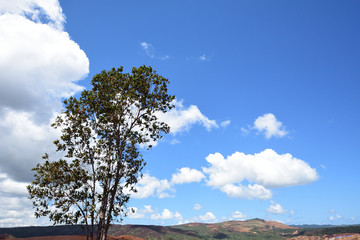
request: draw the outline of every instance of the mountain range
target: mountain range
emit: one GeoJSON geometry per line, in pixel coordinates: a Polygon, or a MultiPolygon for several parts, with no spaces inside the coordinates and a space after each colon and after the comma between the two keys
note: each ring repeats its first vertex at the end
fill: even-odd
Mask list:
{"type": "MultiPolygon", "coordinates": [[[[353,239],[360,239],[360,225],[344,226],[335,226],[317,227],[313,225],[291,226],[274,221],[266,221],[258,218],[245,221],[229,221],[218,223],[191,223],[173,226],[137,225],[112,225],[109,231],[112,239],[164,239],[168,240],[173,239],[187,239],[191,240],[206,239],[232,239],[255,240],[268,239],[266,240],[279,239],[295,239],[310,240],[339,238],[342,237],[342,240],[353,239]],[[304,228],[304,226],[312,226],[308,228],[304,228]]],[[[55,239],[62,240],[79,239],[85,239],[85,230],[83,226],[79,225],[72,226],[68,225],[60,226],[32,227],[0,228],[0,239],[27,239],[32,240],[39,239],[55,239]]]]}

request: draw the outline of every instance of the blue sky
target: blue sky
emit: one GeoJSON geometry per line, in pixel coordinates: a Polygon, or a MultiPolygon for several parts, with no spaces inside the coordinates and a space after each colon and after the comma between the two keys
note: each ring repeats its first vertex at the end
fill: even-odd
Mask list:
{"type": "Polygon", "coordinates": [[[204,1],[134,1],[52,0],[4,1],[0,2],[0,148],[0,199],[5,207],[0,210],[0,226],[49,224],[46,219],[34,219],[31,204],[27,198],[25,187],[31,180],[31,168],[40,160],[44,152],[52,152],[51,143],[59,134],[48,126],[61,109],[61,100],[90,87],[91,76],[105,69],[121,66],[128,72],[133,66],[150,65],[170,81],[169,91],[176,96],[176,109],[160,117],[172,127],[171,133],[163,138],[151,151],[142,151],[147,164],[144,170],[145,177],[140,181],[138,193],[128,202],[137,212],[124,219],[124,223],[172,225],[189,222],[216,222],[257,218],[280,221],[289,224],[359,224],[360,141],[359,111],[360,107],[359,81],[360,71],[360,3],[356,1],[204,1]]]}

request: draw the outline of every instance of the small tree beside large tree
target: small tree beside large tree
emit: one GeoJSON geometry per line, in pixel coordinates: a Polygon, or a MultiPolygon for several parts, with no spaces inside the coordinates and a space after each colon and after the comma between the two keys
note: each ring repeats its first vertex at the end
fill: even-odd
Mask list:
{"type": "Polygon", "coordinates": [[[84,90],[79,98],[71,97],[64,101],[64,110],[56,119],[52,126],[62,131],[60,139],[54,141],[58,152],[63,152],[63,157],[52,162],[48,154],[43,155],[44,163],[37,165],[33,170],[35,179],[28,187],[30,198],[33,202],[36,217],[47,216],[55,224],[86,224],[87,238],[91,239],[106,240],[110,224],[115,220],[121,220],[126,213],[126,204],[129,200],[131,192],[136,192],[135,186],[141,176],[141,171],[145,164],[144,160],[140,152],[141,148],[151,149],[151,144],[161,138],[163,134],[169,133],[169,126],[157,119],[156,113],[169,111],[173,106],[171,102],[175,97],[168,94],[168,80],[155,72],[151,67],[143,66],[137,68],[133,67],[131,74],[123,72],[122,67],[108,71],[103,71],[92,78],[92,90],[84,90]]]}

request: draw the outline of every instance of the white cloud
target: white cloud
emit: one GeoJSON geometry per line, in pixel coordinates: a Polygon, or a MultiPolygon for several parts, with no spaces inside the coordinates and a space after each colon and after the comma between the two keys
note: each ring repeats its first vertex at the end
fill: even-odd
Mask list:
{"type": "Polygon", "coordinates": [[[336,214],[338,215],[332,216],[330,216],[329,220],[331,221],[335,221],[337,219],[341,219],[342,217],[343,216],[336,214]]]}
{"type": "Polygon", "coordinates": [[[129,210],[129,212],[127,216],[127,217],[135,219],[140,219],[145,218],[145,214],[138,210],[139,209],[135,207],[131,207],[127,210],[129,210]]]}
{"type": "Polygon", "coordinates": [[[272,195],[271,191],[260,185],[256,184],[252,185],[248,183],[248,186],[244,186],[240,184],[237,185],[233,184],[227,184],[223,186],[221,186],[220,190],[226,193],[229,197],[236,198],[241,198],[256,199],[265,200],[269,199],[273,196],[272,195]]]}
{"type": "MultiPolygon", "coordinates": [[[[143,176],[138,182],[135,187],[138,192],[131,192],[131,196],[134,198],[141,198],[156,197],[161,198],[174,197],[173,193],[175,192],[174,185],[176,184],[180,184],[196,182],[200,182],[205,177],[203,173],[197,170],[185,167],[180,169],[177,173],[172,174],[172,179],[170,182],[166,179],[159,180],[159,179],[147,173],[143,175],[143,176]]],[[[130,193],[128,188],[124,192],[130,193]]]]}
{"type": "Polygon", "coordinates": [[[210,61],[210,59],[206,54],[202,54],[199,58],[200,61],[210,61]]]}
{"type": "Polygon", "coordinates": [[[175,212],[174,216],[176,219],[181,220],[183,218],[181,214],[179,212],[175,212]]]}
{"type": "Polygon", "coordinates": [[[65,21],[65,17],[62,12],[62,10],[59,4],[58,0],[10,0],[12,1],[4,0],[0,0],[0,14],[6,13],[16,15],[27,17],[33,21],[36,22],[46,21],[51,26],[58,29],[62,29],[65,21]]]}
{"type": "Polygon", "coordinates": [[[196,211],[201,209],[203,207],[201,205],[197,203],[197,204],[194,205],[193,210],[195,210],[196,211]]]}
{"type": "Polygon", "coordinates": [[[144,212],[147,213],[152,213],[153,211],[152,207],[150,206],[152,205],[144,205],[144,212]]]}
{"type": "Polygon", "coordinates": [[[155,51],[153,46],[149,43],[145,42],[141,42],[140,44],[144,51],[145,51],[146,55],[147,55],[151,58],[154,58],[154,53],[155,51]]]}
{"type": "Polygon", "coordinates": [[[231,122],[231,120],[224,120],[226,121],[222,121],[220,125],[222,126],[220,127],[225,127],[229,125],[231,122]]]}
{"type": "Polygon", "coordinates": [[[156,220],[160,219],[162,220],[166,220],[175,218],[178,219],[182,219],[182,217],[180,213],[176,212],[174,213],[167,209],[164,209],[161,214],[158,213],[152,214],[150,218],[156,220]]]}
{"type": "Polygon", "coordinates": [[[260,132],[264,133],[266,138],[269,139],[272,137],[283,137],[287,135],[288,133],[285,129],[281,122],[277,120],[275,116],[271,113],[267,113],[257,118],[254,123],[254,128],[260,132]]]}
{"type": "Polygon", "coordinates": [[[1,155],[0,160],[1,172],[6,172],[10,178],[16,181],[29,181],[32,177],[31,169],[37,162],[41,161],[41,157],[57,135],[55,131],[51,131],[49,125],[52,119],[61,109],[61,98],[71,96],[84,88],[75,83],[86,76],[89,70],[89,61],[85,54],[80,48],[78,44],[71,40],[68,33],[62,30],[65,19],[58,1],[54,0],[20,0],[6,1],[2,0],[0,6],[0,131],[0,149],[1,155]]]}
{"type": "Polygon", "coordinates": [[[272,204],[270,206],[267,210],[269,213],[274,214],[282,214],[288,211],[286,210],[279,204],[272,201],[272,204]]]}
{"type": "Polygon", "coordinates": [[[155,177],[151,176],[148,174],[144,174],[143,179],[142,177],[138,183],[137,182],[136,188],[138,192],[130,194],[134,198],[147,198],[151,196],[155,196],[161,198],[171,197],[171,195],[167,192],[170,191],[174,191],[171,186],[167,179],[160,180],[155,177]]]}
{"type": "Polygon", "coordinates": [[[31,201],[25,196],[21,197],[17,196],[3,196],[3,194],[0,194],[0,202],[2,203],[2,207],[0,209],[0,227],[29,226],[42,225],[40,224],[48,225],[50,224],[49,220],[45,218],[41,219],[36,219],[34,215],[34,211],[33,210],[31,201]]]}
{"type": "Polygon", "coordinates": [[[246,128],[243,127],[239,130],[241,130],[243,136],[245,136],[249,134],[250,130],[249,131],[250,127],[246,128]]]}
{"type": "Polygon", "coordinates": [[[168,55],[166,55],[162,57],[159,57],[160,60],[166,60],[170,59],[170,56],[168,55]]]}
{"type": "Polygon", "coordinates": [[[207,168],[203,167],[203,172],[209,175],[209,179],[207,181],[207,185],[221,190],[226,193],[229,197],[259,199],[267,199],[271,198],[271,192],[266,188],[284,187],[307,184],[319,179],[316,170],[310,167],[305,161],[295,158],[290,154],[278,154],[273,150],[267,149],[254,155],[237,152],[225,158],[219,153],[211,154],[206,157],[207,162],[211,165],[207,168]],[[245,179],[255,184],[250,184],[246,187],[241,184],[245,179]]]}
{"type": "Polygon", "coordinates": [[[143,209],[139,209],[135,207],[131,207],[127,210],[129,210],[128,215],[129,218],[138,219],[146,218],[148,214],[152,213],[154,212],[151,206],[152,205],[144,205],[144,207],[143,209]]]}
{"type": "Polygon", "coordinates": [[[160,56],[155,56],[155,49],[152,45],[151,43],[144,42],[140,42],[140,45],[147,56],[151,57],[149,58],[154,58],[162,60],[166,60],[170,59],[170,56],[168,55],[161,56],[159,57],[160,56]]]}
{"type": "Polygon", "coordinates": [[[181,142],[180,141],[176,139],[171,139],[173,140],[169,143],[172,145],[180,144],[181,142]]]}
{"type": "Polygon", "coordinates": [[[9,196],[18,195],[27,196],[28,192],[26,186],[27,188],[28,183],[22,182],[17,182],[9,178],[8,178],[6,174],[0,174],[0,193],[2,194],[11,195],[9,196]]]}
{"type": "Polygon", "coordinates": [[[243,220],[247,217],[247,216],[239,211],[234,211],[236,212],[232,213],[232,219],[243,220]]]}
{"type": "Polygon", "coordinates": [[[196,182],[200,182],[205,176],[203,173],[195,169],[191,169],[187,167],[183,167],[185,168],[181,168],[178,173],[172,175],[172,178],[171,183],[175,184],[179,184],[196,182]]]}
{"type": "Polygon", "coordinates": [[[216,216],[211,212],[206,212],[206,214],[204,215],[199,216],[199,218],[201,221],[205,221],[205,222],[209,221],[213,221],[216,220],[216,216]]]}
{"type": "Polygon", "coordinates": [[[192,126],[196,124],[200,124],[204,127],[209,131],[213,128],[217,128],[218,126],[215,120],[211,120],[201,113],[201,112],[197,106],[193,105],[187,108],[184,107],[181,101],[174,100],[173,105],[174,103],[175,107],[166,113],[159,112],[158,115],[159,120],[165,122],[170,126],[170,130],[172,134],[176,134],[182,132],[189,131],[192,126]]]}
{"type": "Polygon", "coordinates": [[[0,119],[0,151],[2,154],[0,158],[0,172],[6,172],[12,179],[19,181],[30,181],[33,175],[30,170],[34,167],[36,163],[41,161],[41,157],[44,153],[53,149],[52,141],[57,137],[57,131],[51,128],[48,123],[38,123],[34,113],[23,111],[16,111],[8,109],[0,119]]]}
{"type": "Polygon", "coordinates": [[[151,205],[144,205],[144,209],[139,209],[135,207],[131,207],[128,209],[129,211],[128,217],[132,219],[143,219],[162,220],[169,220],[174,219],[178,221],[180,221],[183,219],[182,215],[178,212],[173,212],[168,209],[162,209],[164,210],[160,213],[152,209],[151,205]]]}
{"type": "MultiPolygon", "coordinates": [[[[62,98],[71,96],[84,88],[76,83],[89,73],[89,61],[86,55],[64,30],[65,17],[59,4],[58,0],[0,0],[0,129],[0,200],[4,206],[0,211],[0,226],[6,226],[39,225],[43,220],[35,220],[31,202],[27,197],[26,184],[34,177],[30,170],[41,160],[41,156],[46,152],[54,152],[52,142],[60,135],[49,126],[53,119],[60,111],[62,107],[62,98]]],[[[46,224],[50,223],[46,219],[46,224]]]]}
{"type": "Polygon", "coordinates": [[[87,75],[89,67],[89,61],[85,54],[75,42],[70,39],[68,33],[60,31],[46,24],[36,23],[21,16],[5,14],[0,16],[0,49],[1,53],[0,58],[0,106],[20,110],[35,111],[43,116],[49,117],[48,110],[57,107],[61,107],[59,99],[63,97],[68,97],[84,88],[74,83],[87,75]]]}

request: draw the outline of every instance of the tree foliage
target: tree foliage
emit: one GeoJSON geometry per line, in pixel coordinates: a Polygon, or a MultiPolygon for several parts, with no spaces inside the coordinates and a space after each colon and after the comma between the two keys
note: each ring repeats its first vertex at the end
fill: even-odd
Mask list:
{"type": "Polygon", "coordinates": [[[135,186],[141,175],[145,163],[140,151],[144,147],[150,149],[152,144],[169,132],[169,126],[165,123],[157,120],[156,113],[165,112],[174,107],[171,103],[174,97],[167,93],[168,80],[155,72],[151,67],[143,66],[137,68],[133,67],[131,74],[123,72],[122,67],[108,71],[103,71],[92,78],[92,90],[84,90],[79,98],[71,97],[64,101],[64,110],[56,119],[52,126],[61,130],[62,134],[59,140],[54,141],[57,151],[63,153],[63,157],[52,162],[48,154],[43,155],[44,163],[40,164],[33,168],[35,180],[28,187],[28,191],[33,202],[36,217],[48,216],[54,224],[85,224],[89,238],[93,239],[95,235],[98,240],[105,240],[110,224],[114,220],[121,220],[126,213],[126,204],[129,200],[131,193],[136,191],[135,186]]]}

